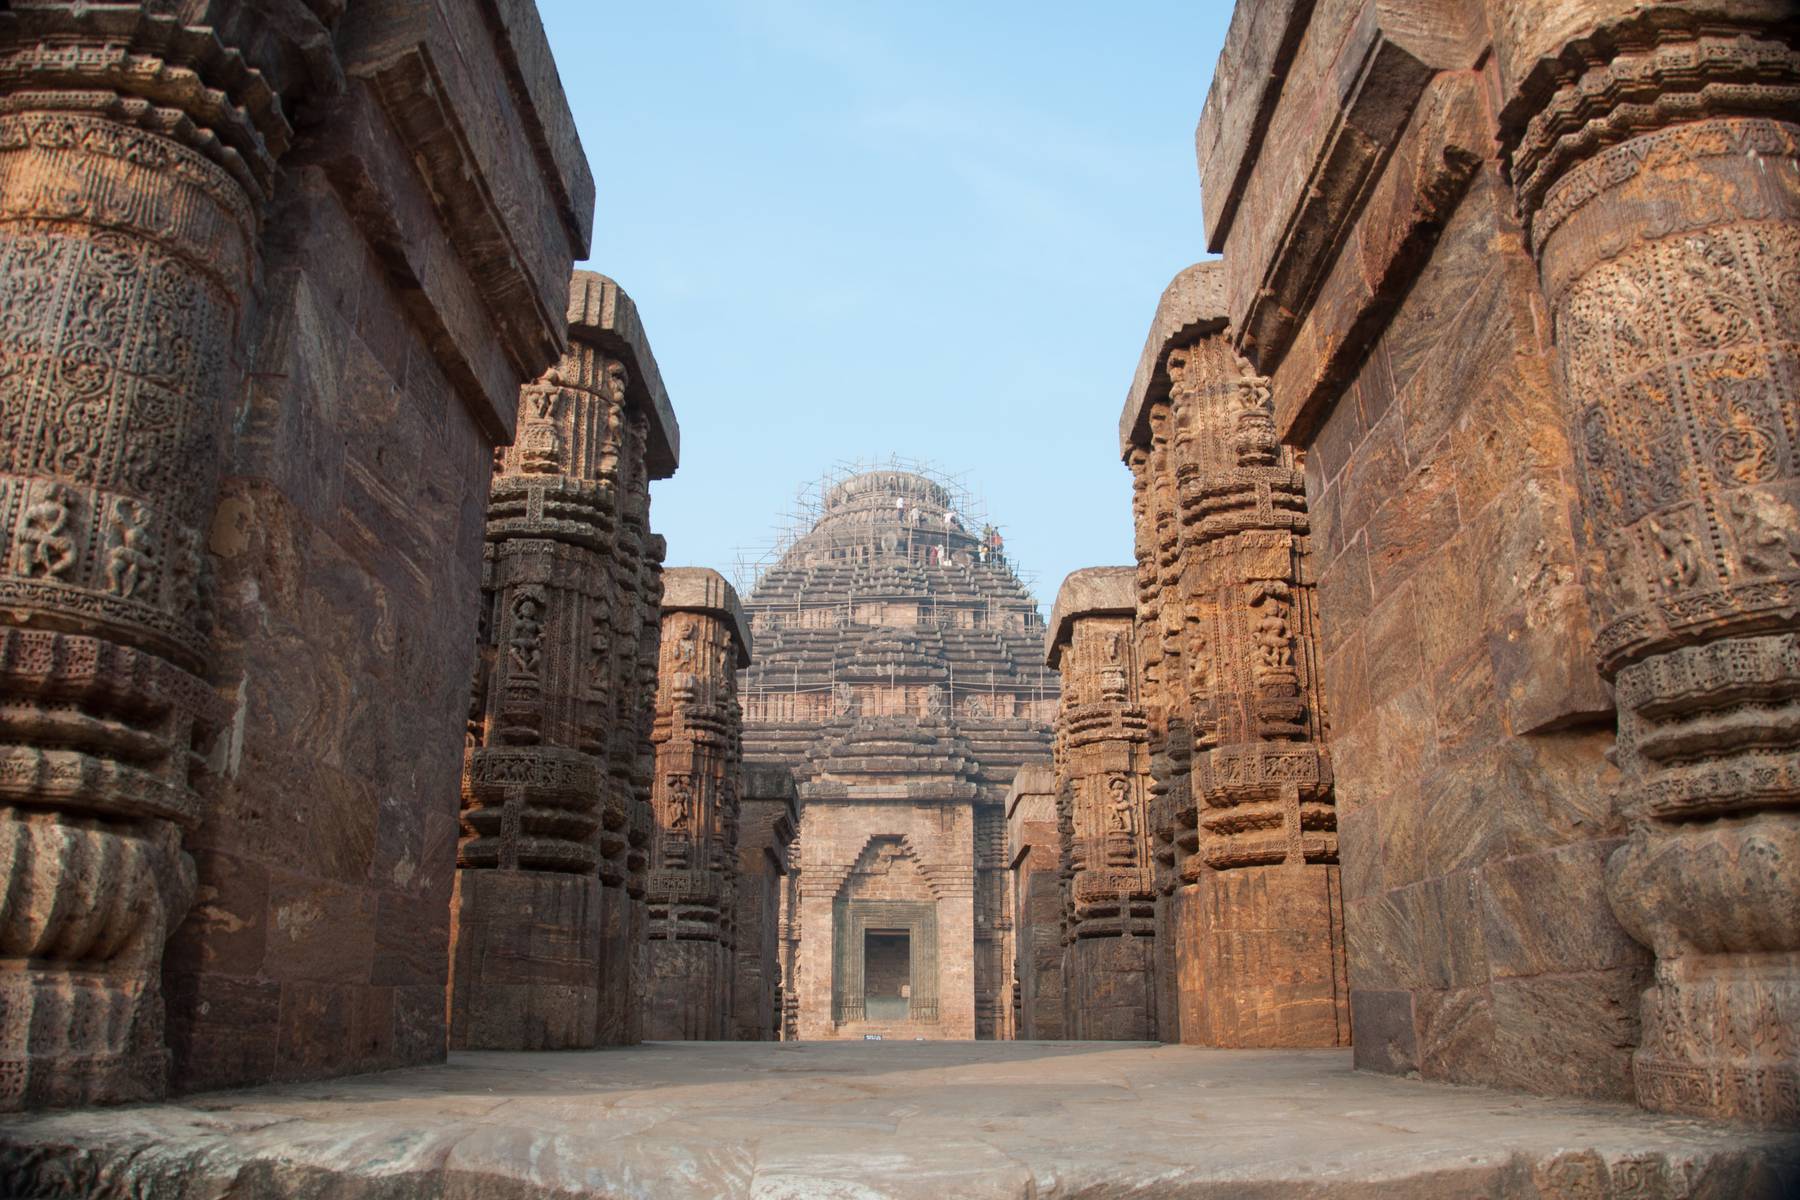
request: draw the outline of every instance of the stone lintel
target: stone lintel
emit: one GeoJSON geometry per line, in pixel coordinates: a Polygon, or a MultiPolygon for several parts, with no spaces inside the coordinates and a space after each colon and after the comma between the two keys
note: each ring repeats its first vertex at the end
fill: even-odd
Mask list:
{"type": "Polygon", "coordinates": [[[662,612],[688,611],[712,616],[726,623],[731,629],[737,648],[737,668],[749,667],[751,659],[751,637],[748,624],[735,589],[715,569],[695,567],[674,567],[663,570],[662,612]]]}
{"type": "Polygon", "coordinates": [[[1058,669],[1062,649],[1071,641],[1074,622],[1079,618],[1097,616],[1133,616],[1136,611],[1136,570],[1131,566],[1085,568],[1071,573],[1064,581],[1058,593],[1046,635],[1046,661],[1049,668],[1058,669]]]}
{"type": "Polygon", "coordinates": [[[672,477],[679,464],[680,430],[634,300],[614,280],[597,272],[578,270],[572,274],[567,316],[570,337],[587,343],[624,362],[630,374],[626,402],[646,415],[649,422],[647,460],[651,479],[672,477]]]}
{"type": "Polygon", "coordinates": [[[1227,39],[1196,143],[1211,250],[1228,251],[1235,267],[1226,285],[1227,312],[1240,350],[1265,374],[1271,374],[1292,337],[1297,318],[1312,303],[1326,272],[1336,260],[1374,180],[1434,74],[1473,67],[1486,39],[1479,6],[1452,0],[1366,0],[1362,5],[1323,5],[1299,1],[1240,6],[1241,26],[1227,39]],[[1281,169],[1259,169],[1265,161],[1282,163],[1281,169]],[[1243,15],[1242,8],[1268,9],[1266,13],[1243,15]]]}
{"type": "Polygon", "coordinates": [[[1180,272],[1162,293],[1119,423],[1121,458],[1127,457],[1133,447],[1149,445],[1149,406],[1168,395],[1171,383],[1166,367],[1167,355],[1173,348],[1226,327],[1224,287],[1226,273],[1223,261],[1211,260],[1194,264],[1180,272]]]}
{"type": "MultiPolygon", "coordinates": [[[[422,5],[406,0],[368,0],[348,7],[336,37],[349,80],[370,90],[419,175],[462,270],[475,291],[488,331],[514,369],[510,382],[479,372],[480,398],[464,394],[489,434],[509,438],[514,425],[518,386],[550,367],[566,344],[567,326],[560,316],[569,262],[586,256],[593,217],[594,187],[535,7],[524,0],[486,0],[454,5],[422,5]],[[519,213],[555,214],[555,221],[519,221],[519,213]]],[[[449,311],[466,302],[449,290],[442,262],[416,263],[404,242],[373,236],[396,273],[401,292],[421,292],[434,307],[449,311]]],[[[399,198],[350,192],[345,197],[357,218],[381,225],[399,198]]]]}

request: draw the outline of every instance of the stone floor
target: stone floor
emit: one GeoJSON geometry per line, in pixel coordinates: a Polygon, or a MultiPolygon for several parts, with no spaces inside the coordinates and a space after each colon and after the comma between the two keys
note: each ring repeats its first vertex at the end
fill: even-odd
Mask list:
{"type": "Polygon", "coordinates": [[[1800,1148],[1796,1138],[1647,1115],[1624,1107],[1556,1101],[1353,1073],[1347,1052],[1230,1052],[1116,1043],[666,1043],[586,1053],[452,1055],[446,1066],[194,1097],[157,1106],[19,1117],[0,1123],[0,1196],[258,1200],[263,1197],[498,1200],[528,1197],[756,1197],[760,1200],[1031,1197],[1551,1197],[1561,1200],[1800,1195],[1800,1148]]]}

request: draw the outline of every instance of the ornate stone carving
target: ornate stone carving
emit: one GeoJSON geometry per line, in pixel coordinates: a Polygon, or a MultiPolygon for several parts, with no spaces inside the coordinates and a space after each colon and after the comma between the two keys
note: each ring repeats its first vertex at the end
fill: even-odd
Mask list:
{"type": "Polygon", "coordinates": [[[1526,70],[1503,119],[1514,175],[1551,308],[1585,518],[1598,548],[1586,588],[1603,625],[1594,648],[1601,670],[1617,685],[1619,808],[1632,833],[1608,864],[1608,896],[1622,924],[1656,953],[1655,983],[1643,994],[1642,1041],[1632,1061],[1638,1099],[1649,1108],[1791,1125],[1800,1120],[1800,918],[1796,918],[1794,872],[1800,860],[1800,738],[1794,719],[1800,672],[1793,627],[1800,589],[1800,400],[1800,124],[1800,55],[1789,27],[1639,19],[1622,11],[1526,70]]]}
{"type": "Polygon", "coordinates": [[[1061,844],[1066,955],[1063,1029],[1071,1038],[1136,1039],[1155,1037],[1157,1026],[1154,987],[1154,893],[1147,816],[1149,771],[1146,711],[1136,702],[1141,676],[1132,635],[1136,596],[1132,568],[1101,568],[1075,572],[1061,587],[1047,640],[1047,659],[1063,676],[1055,746],[1056,805],[1061,844]]]}
{"type": "Polygon", "coordinates": [[[653,700],[661,548],[648,529],[648,483],[674,464],[651,462],[651,421],[667,419],[667,400],[632,388],[633,378],[657,379],[647,348],[620,333],[618,317],[630,301],[605,277],[577,271],[572,284],[569,351],[542,379],[522,390],[523,425],[515,445],[497,455],[488,516],[483,632],[465,773],[452,954],[451,1044],[495,1048],[552,1048],[632,1041],[638,979],[650,757],[648,716],[653,700]],[[535,962],[534,972],[520,972],[520,959],[535,962]]]}
{"type": "Polygon", "coordinates": [[[661,1040],[719,1040],[732,1036],[739,809],[742,781],[742,715],[737,696],[737,671],[750,663],[750,634],[735,592],[717,572],[700,568],[674,568],[663,575],[661,651],[652,740],[655,749],[654,814],[648,881],[648,956],[645,999],[645,1036],[661,1040]]]}
{"type": "Polygon", "coordinates": [[[218,488],[220,431],[243,361],[237,339],[253,269],[259,211],[288,130],[269,86],[211,33],[125,5],[20,7],[0,15],[0,429],[0,863],[0,976],[0,1108],[137,1100],[161,1094],[167,1071],[160,978],[164,942],[188,908],[195,872],[181,839],[202,817],[202,756],[219,713],[204,682],[210,630],[198,550],[218,488]]]}
{"type": "Polygon", "coordinates": [[[1124,457],[1133,474],[1138,556],[1136,622],[1148,740],[1147,771],[1156,869],[1162,1037],[1218,1045],[1335,1045],[1349,1041],[1336,870],[1336,820],[1318,693],[1313,600],[1304,483],[1291,453],[1277,443],[1268,380],[1257,376],[1231,349],[1218,296],[1219,267],[1205,264],[1186,271],[1166,293],[1124,425],[1124,457]],[[1236,970],[1221,956],[1242,951],[1245,938],[1259,942],[1260,972],[1236,970]]]}

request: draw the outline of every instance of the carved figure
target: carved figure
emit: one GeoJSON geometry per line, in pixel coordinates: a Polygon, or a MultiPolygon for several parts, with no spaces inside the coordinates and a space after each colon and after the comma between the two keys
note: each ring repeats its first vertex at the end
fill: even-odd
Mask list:
{"type": "Polygon", "coordinates": [[[114,503],[111,515],[112,543],[109,550],[106,570],[109,590],[123,598],[135,597],[140,585],[150,579],[155,563],[155,549],[154,536],[148,526],[148,515],[143,506],[135,501],[120,499],[114,503]]]}
{"type": "Polygon", "coordinates": [[[26,507],[17,537],[20,574],[29,577],[38,575],[64,577],[75,564],[77,555],[76,541],[67,531],[74,496],[69,489],[59,484],[48,484],[41,487],[35,500],[26,507]]]}
{"type": "Polygon", "coordinates": [[[515,599],[512,608],[511,630],[508,643],[511,660],[518,671],[527,675],[535,675],[539,670],[542,654],[544,604],[536,595],[524,593],[515,599]]]}

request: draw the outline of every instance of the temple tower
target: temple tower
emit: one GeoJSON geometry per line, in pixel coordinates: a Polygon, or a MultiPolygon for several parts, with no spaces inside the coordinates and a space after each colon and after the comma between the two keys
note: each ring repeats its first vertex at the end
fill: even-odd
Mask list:
{"type": "Polygon", "coordinates": [[[790,767],[799,783],[800,831],[782,917],[786,1035],[808,1038],[887,1036],[962,1038],[999,1036],[1010,1028],[1011,966],[1005,932],[1012,918],[1005,891],[1005,799],[1021,765],[1048,762],[1057,686],[1039,660],[1043,624],[1035,601],[1006,560],[998,534],[980,524],[956,489],[916,471],[880,469],[820,486],[807,521],[759,580],[746,603],[757,648],[744,688],[746,759],[790,767]]]}

